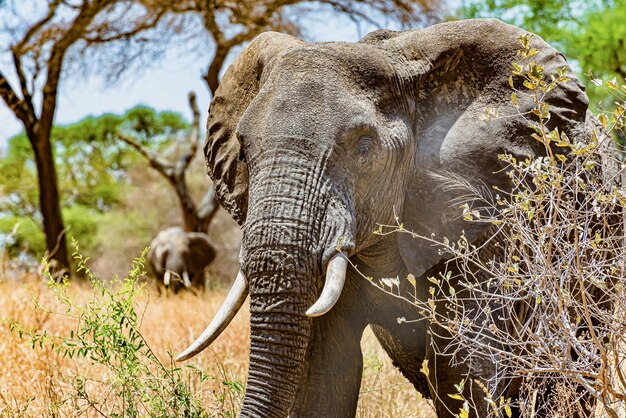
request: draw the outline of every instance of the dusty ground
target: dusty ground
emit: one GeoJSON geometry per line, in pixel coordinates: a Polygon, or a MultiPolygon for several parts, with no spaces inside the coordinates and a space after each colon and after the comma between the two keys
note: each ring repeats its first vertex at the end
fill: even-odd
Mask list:
{"type": "MultiPolygon", "coordinates": [[[[74,325],[63,317],[34,311],[33,298],[45,305],[55,305],[49,289],[32,276],[26,278],[24,285],[0,278],[0,417],[29,416],[102,416],[88,408],[78,412],[65,402],[71,395],[70,380],[77,374],[93,375],[102,378],[107,372],[89,364],[86,360],[62,358],[50,350],[33,349],[29,342],[20,340],[17,334],[9,330],[11,321],[18,321],[28,327],[36,327],[52,333],[69,335],[74,325]]],[[[184,294],[173,297],[158,296],[154,290],[141,297],[139,309],[146,309],[141,331],[151,348],[164,363],[168,363],[169,353],[177,354],[201,331],[222,303],[227,290],[217,290],[200,295],[184,294]]],[[[357,416],[362,417],[434,417],[433,409],[394,368],[368,329],[362,341],[364,356],[364,374],[357,416]]],[[[196,387],[210,416],[229,416],[227,412],[238,408],[241,398],[222,382],[229,381],[244,382],[247,364],[249,329],[247,311],[245,306],[224,334],[207,350],[191,362],[210,376],[196,387]]],[[[70,292],[79,303],[85,303],[93,293],[87,286],[72,286],[70,292]]]]}

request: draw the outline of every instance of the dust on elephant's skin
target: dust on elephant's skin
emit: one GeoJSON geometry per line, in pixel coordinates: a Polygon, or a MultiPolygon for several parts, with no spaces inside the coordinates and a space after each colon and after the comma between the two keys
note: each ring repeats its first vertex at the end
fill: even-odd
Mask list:
{"type": "Polygon", "coordinates": [[[204,269],[215,259],[215,251],[207,234],[198,232],[188,232],[180,227],[172,227],[159,232],[150,244],[150,249],[147,257],[152,274],[156,277],[157,281],[176,292],[184,287],[188,288],[192,287],[204,289],[205,283],[204,269]]]}
{"type": "MultiPolygon", "coordinates": [[[[397,215],[407,228],[425,236],[457,238],[463,229],[469,240],[483,239],[483,226],[463,222],[457,200],[463,192],[445,187],[451,177],[460,177],[473,184],[482,183],[486,190],[511,188],[498,155],[507,153],[519,158],[540,156],[546,152],[521,117],[500,118],[487,124],[478,119],[486,106],[511,115],[509,78],[524,31],[493,19],[451,22],[409,32],[375,31],[356,43],[307,43],[288,35],[268,32],[257,37],[239,56],[225,74],[211,104],[205,151],[210,176],[214,179],[219,201],[242,227],[241,270],[249,288],[251,319],[250,363],[242,416],[277,417],[347,417],[355,414],[363,363],[359,343],[364,327],[370,325],[400,371],[426,396],[433,398],[439,416],[453,416],[462,404],[447,396],[463,378],[490,382],[494,399],[504,393],[506,382],[492,379],[497,366],[487,361],[470,370],[465,363],[454,367],[431,351],[431,343],[440,343],[425,321],[399,325],[396,318],[417,316],[412,305],[376,290],[351,267],[342,275],[324,274],[338,247],[363,274],[374,277],[405,277],[409,272],[418,276],[417,297],[427,300],[427,275],[437,275],[445,261],[429,243],[399,235],[372,235],[378,224],[393,224],[397,215]],[[305,315],[321,294],[335,305],[324,315],[312,318],[305,315]],[[438,385],[430,389],[419,370],[424,359],[428,359],[438,385]],[[324,281],[343,284],[338,302],[324,281]]],[[[553,111],[548,128],[558,128],[574,141],[588,141],[591,128],[584,89],[569,68],[569,82],[560,85],[544,98],[553,111]]],[[[568,65],[563,56],[536,36],[530,44],[539,51],[533,58],[550,74],[568,65]]],[[[484,393],[469,393],[478,386],[466,385],[466,396],[474,395],[478,417],[487,415],[484,393]]],[[[518,97],[519,113],[533,109],[532,99],[518,97]]]]}

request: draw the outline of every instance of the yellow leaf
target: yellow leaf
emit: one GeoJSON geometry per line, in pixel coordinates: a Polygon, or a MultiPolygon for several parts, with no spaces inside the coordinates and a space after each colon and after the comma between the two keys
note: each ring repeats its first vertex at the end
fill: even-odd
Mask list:
{"type": "Polygon", "coordinates": [[[598,118],[601,123],[603,127],[604,128],[606,129],[608,121],[606,115],[602,113],[598,115],[598,118]]]}
{"type": "Polygon", "coordinates": [[[416,287],[416,279],[414,275],[410,274],[407,277],[407,279],[414,288],[416,287]]]}
{"type": "Polygon", "coordinates": [[[511,418],[512,416],[512,412],[511,408],[508,404],[504,406],[505,414],[506,412],[507,417],[511,418]]]}
{"type": "Polygon", "coordinates": [[[450,398],[462,401],[465,399],[461,396],[463,395],[457,394],[448,394],[448,395],[450,398]]]}
{"type": "Polygon", "coordinates": [[[427,377],[429,376],[428,361],[428,359],[424,359],[420,371],[422,373],[427,377]]]}

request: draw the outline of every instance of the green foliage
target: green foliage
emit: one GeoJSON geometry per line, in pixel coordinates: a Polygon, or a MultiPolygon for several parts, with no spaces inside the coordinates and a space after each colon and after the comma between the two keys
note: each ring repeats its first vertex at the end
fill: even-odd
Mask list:
{"type": "Polygon", "coordinates": [[[6,248],[11,256],[15,257],[22,251],[33,254],[42,254],[46,251],[45,236],[40,227],[32,218],[28,216],[9,215],[0,217],[0,233],[8,236],[5,244],[6,248]]]}
{"type": "Polygon", "coordinates": [[[9,139],[8,147],[6,155],[0,161],[0,196],[4,196],[0,203],[0,212],[7,212],[13,215],[20,216],[32,216],[37,212],[38,202],[38,190],[35,186],[38,182],[36,174],[36,168],[33,159],[32,149],[25,134],[20,134],[9,139]]]}
{"type": "MultiPolygon", "coordinates": [[[[626,76],[626,49],[624,45],[626,38],[626,0],[577,0],[573,1],[561,0],[468,0],[459,12],[459,17],[496,17],[536,33],[565,53],[568,58],[574,60],[582,76],[591,69],[601,78],[610,79],[616,77],[623,81],[626,76]]],[[[585,76],[581,77],[590,89],[589,94],[593,103],[606,98],[602,90],[595,88],[585,76]]],[[[613,106],[612,102],[608,101],[604,105],[613,106]]]]}
{"type": "Polygon", "coordinates": [[[151,108],[146,106],[138,106],[128,111],[125,117],[124,128],[125,128],[138,136],[140,140],[146,141],[147,139],[166,140],[172,136],[180,132],[190,128],[190,124],[182,118],[179,113],[165,111],[157,113],[151,108]]]}
{"type": "Polygon", "coordinates": [[[80,205],[74,205],[73,207],[66,208],[62,211],[66,226],[68,236],[75,240],[81,239],[86,249],[91,250],[96,242],[96,236],[98,229],[99,222],[103,215],[91,208],[80,205]]]}
{"type": "MultiPolygon", "coordinates": [[[[134,151],[116,137],[116,132],[123,131],[155,152],[163,152],[164,148],[170,145],[175,137],[189,129],[190,125],[180,114],[171,112],[158,112],[146,106],[138,106],[121,115],[107,114],[96,117],[87,117],[74,124],[53,127],[52,141],[61,197],[62,212],[67,226],[67,233],[81,242],[87,251],[91,251],[97,243],[95,238],[98,223],[103,213],[119,207],[126,184],[126,175],[130,169],[143,163],[134,151]]],[[[7,151],[0,161],[0,233],[8,234],[18,221],[21,226],[17,234],[7,245],[13,255],[20,250],[25,250],[32,255],[41,256],[45,250],[45,237],[35,229],[40,222],[36,168],[32,149],[26,136],[19,134],[10,139],[7,151]]]]}
{"type": "MultiPolygon", "coordinates": [[[[16,256],[21,252],[40,255],[46,251],[46,239],[39,223],[29,216],[9,215],[0,217],[0,234],[11,235],[7,239],[6,246],[11,256],[16,256]]],[[[61,210],[66,224],[67,235],[72,238],[76,239],[80,238],[85,244],[85,248],[89,251],[93,249],[97,243],[97,234],[99,222],[103,215],[94,209],[79,205],[75,205],[61,210]]]]}
{"type": "Polygon", "coordinates": [[[202,417],[208,416],[200,401],[201,392],[193,391],[191,381],[202,382],[209,378],[194,366],[179,368],[173,366],[173,360],[164,365],[152,350],[140,331],[141,313],[137,311],[138,301],[142,288],[136,282],[143,274],[145,250],[141,257],[135,260],[126,278],[112,281],[108,286],[95,277],[86,265],[86,259],[75,253],[78,269],[88,277],[93,288],[93,295],[85,305],[75,303],[68,291],[68,281],[58,284],[48,274],[48,283],[60,306],[60,310],[51,310],[35,302],[35,308],[48,314],[61,316],[76,323],[76,327],[67,335],[53,335],[44,329],[27,329],[17,322],[10,323],[11,331],[28,341],[34,350],[49,350],[62,357],[87,359],[91,365],[103,367],[110,372],[100,380],[79,373],[69,379],[71,390],[68,397],[61,402],[71,402],[79,411],[88,408],[102,415],[113,417],[165,417],[169,416],[202,417]]]}

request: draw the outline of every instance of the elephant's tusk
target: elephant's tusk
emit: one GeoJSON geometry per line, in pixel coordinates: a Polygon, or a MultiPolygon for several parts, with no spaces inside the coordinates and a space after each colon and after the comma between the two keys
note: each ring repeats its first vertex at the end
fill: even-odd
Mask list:
{"type": "Polygon", "coordinates": [[[164,284],[166,287],[170,285],[171,276],[171,272],[168,270],[166,270],[163,280],[164,280],[164,284]]]}
{"type": "Polygon", "coordinates": [[[183,271],[182,276],[182,278],[184,286],[188,288],[191,287],[191,284],[188,273],[187,271],[183,271]]]}
{"type": "Polygon", "coordinates": [[[210,345],[221,333],[229,324],[242,306],[248,294],[248,284],[242,272],[240,270],[226,299],[209,325],[195,341],[184,351],[176,357],[176,361],[184,361],[194,356],[202,351],[210,345]]]}
{"type": "Polygon", "coordinates": [[[320,316],[326,313],[335,305],[341,294],[345,281],[348,260],[343,254],[337,254],[332,257],[328,264],[326,275],[326,280],[321,294],[318,300],[306,311],[306,315],[312,317],[320,316]]]}

